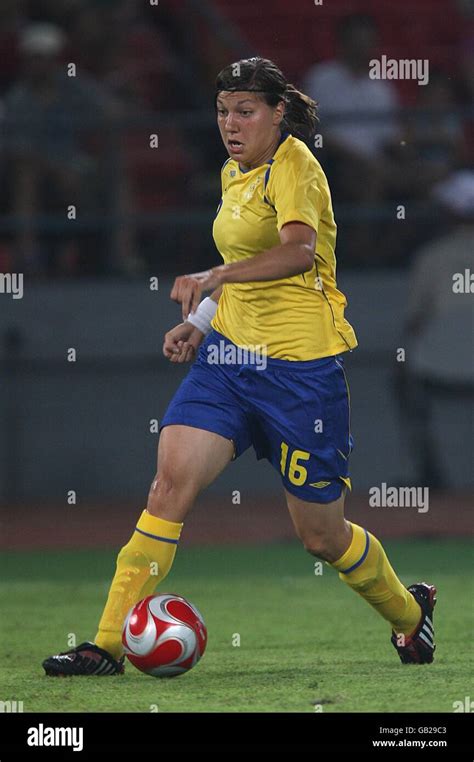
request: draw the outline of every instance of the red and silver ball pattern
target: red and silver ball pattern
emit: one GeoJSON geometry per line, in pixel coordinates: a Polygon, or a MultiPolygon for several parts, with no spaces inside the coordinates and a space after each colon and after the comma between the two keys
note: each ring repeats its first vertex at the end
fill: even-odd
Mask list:
{"type": "Polygon", "coordinates": [[[148,596],[135,605],[129,612],[125,621],[122,634],[122,641],[126,655],[132,664],[144,673],[157,677],[170,677],[180,675],[191,669],[201,658],[205,650],[207,642],[207,630],[203,619],[197,608],[182,597],[168,593],[148,596]]]}

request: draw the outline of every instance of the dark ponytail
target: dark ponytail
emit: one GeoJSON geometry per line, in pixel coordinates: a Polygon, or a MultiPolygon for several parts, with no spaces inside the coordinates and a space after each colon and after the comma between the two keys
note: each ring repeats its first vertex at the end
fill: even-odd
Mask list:
{"type": "Polygon", "coordinates": [[[291,84],[287,82],[282,72],[273,61],[259,57],[247,58],[226,66],[218,75],[216,81],[216,99],[218,91],[251,91],[259,93],[267,104],[273,107],[283,100],[285,104],[285,114],[280,128],[305,141],[309,141],[315,133],[318,121],[317,110],[317,103],[308,96],[298,90],[291,84]]]}
{"type": "Polygon", "coordinates": [[[285,114],[282,125],[292,134],[306,141],[310,140],[314,135],[316,131],[318,121],[317,110],[317,103],[310,97],[296,89],[292,84],[288,83],[286,87],[284,100],[286,104],[285,114]]]}

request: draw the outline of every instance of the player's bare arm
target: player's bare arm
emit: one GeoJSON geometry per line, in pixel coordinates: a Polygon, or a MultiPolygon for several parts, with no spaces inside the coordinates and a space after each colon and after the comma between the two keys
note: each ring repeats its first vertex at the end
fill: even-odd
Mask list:
{"type": "Polygon", "coordinates": [[[228,283],[243,283],[253,281],[266,281],[283,279],[309,271],[313,267],[317,236],[315,230],[305,223],[297,222],[289,222],[283,226],[280,232],[280,245],[267,250],[249,259],[229,264],[220,265],[207,271],[177,277],[170,294],[171,298],[182,305],[183,319],[190,313],[197,309],[202,293],[228,283]]]}

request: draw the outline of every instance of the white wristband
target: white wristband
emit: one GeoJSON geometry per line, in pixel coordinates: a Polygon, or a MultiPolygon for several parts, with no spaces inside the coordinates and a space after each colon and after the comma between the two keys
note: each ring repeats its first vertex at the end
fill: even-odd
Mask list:
{"type": "Polygon", "coordinates": [[[217,310],[217,303],[209,297],[206,297],[198,306],[197,310],[193,313],[189,313],[188,317],[186,321],[197,327],[205,336],[211,331],[211,322],[217,310]]]}

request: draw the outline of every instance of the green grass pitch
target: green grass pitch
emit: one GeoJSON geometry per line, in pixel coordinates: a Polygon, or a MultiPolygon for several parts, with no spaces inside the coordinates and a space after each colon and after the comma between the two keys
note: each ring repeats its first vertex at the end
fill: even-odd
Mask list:
{"type": "Polygon", "coordinates": [[[2,616],[0,699],[22,701],[24,711],[167,712],[368,712],[453,712],[453,701],[463,701],[469,690],[472,620],[472,572],[470,544],[466,540],[453,541],[411,540],[386,543],[387,553],[405,585],[425,579],[438,587],[438,602],[435,613],[438,646],[434,665],[402,665],[389,641],[390,627],[356,594],[340,581],[336,573],[324,564],[322,575],[315,574],[315,560],[296,543],[259,547],[179,548],[173,569],[159,590],[184,595],[202,611],[209,633],[208,648],[200,663],[187,674],[171,679],[158,679],[143,675],[128,662],[125,676],[112,678],[46,678],[40,662],[51,653],[68,649],[67,636],[74,633],[78,642],[93,638],[114,568],[115,553],[107,551],[4,553],[0,588],[2,616]]]}

